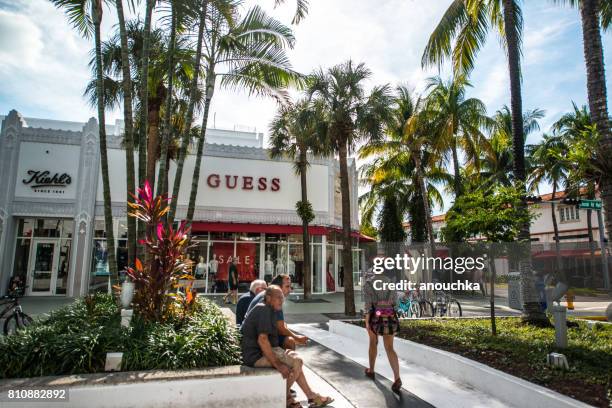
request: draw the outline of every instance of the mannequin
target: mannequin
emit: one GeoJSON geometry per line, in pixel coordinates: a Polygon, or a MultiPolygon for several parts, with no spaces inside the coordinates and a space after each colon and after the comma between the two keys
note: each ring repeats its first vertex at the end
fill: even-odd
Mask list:
{"type": "Polygon", "coordinates": [[[292,256],[290,256],[288,262],[287,273],[290,277],[291,275],[292,280],[295,281],[295,263],[292,256]]]}
{"type": "Polygon", "coordinates": [[[268,282],[272,281],[272,276],[274,272],[274,263],[271,259],[271,255],[267,253],[266,258],[264,262],[264,279],[268,282]]]}
{"type": "Polygon", "coordinates": [[[208,270],[210,273],[213,284],[212,291],[216,292],[216,274],[218,270],[218,266],[219,262],[216,258],[216,254],[212,254],[213,258],[209,261],[209,265],[208,270]]]}
{"type": "Polygon", "coordinates": [[[276,275],[284,274],[285,272],[285,263],[284,259],[280,259],[277,264],[276,267],[276,275]]]}
{"type": "Polygon", "coordinates": [[[200,279],[204,277],[207,273],[208,269],[208,265],[204,262],[204,258],[203,256],[199,256],[199,261],[197,265],[196,264],[195,273],[196,279],[200,279]]]}

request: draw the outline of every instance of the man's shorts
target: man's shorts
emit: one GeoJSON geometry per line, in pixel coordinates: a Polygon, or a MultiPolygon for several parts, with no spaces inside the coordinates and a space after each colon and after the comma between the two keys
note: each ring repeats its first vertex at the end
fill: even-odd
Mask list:
{"type": "MultiPolygon", "coordinates": [[[[290,368],[293,368],[295,364],[297,355],[294,350],[286,350],[280,347],[273,347],[272,350],[278,360],[290,368]]],[[[254,367],[260,368],[267,367],[272,367],[272,366],[268,359],[264,356],[255,362],[254,367]]]]}

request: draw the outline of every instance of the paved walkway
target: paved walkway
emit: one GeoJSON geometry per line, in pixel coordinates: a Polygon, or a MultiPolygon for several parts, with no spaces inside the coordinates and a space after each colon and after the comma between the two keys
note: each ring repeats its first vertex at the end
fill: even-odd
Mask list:
{"type": "Polygon", "coordinates": [[[434,372],[424,367],[416,366],[400,359],[400,371],[403,383],[402,399],[398,399],[390,390],[391,380],[393,376],[383,346],[379,342],[379,350],[376,367],[377,381],[373,382],[365,378],[363,371],[368,364],[366,336],[362,339],[353,339],[337,335],[312,324],[293,324],[291,329],[307,336],[314,342],[310,345],[298,348],[298,353],[305,355],[305,364],[333,386],[357,407],[411,407],[466,408],[500,408],[508,406],[486,394],[465,385],[450,380],[441,373],[434,372]]]}

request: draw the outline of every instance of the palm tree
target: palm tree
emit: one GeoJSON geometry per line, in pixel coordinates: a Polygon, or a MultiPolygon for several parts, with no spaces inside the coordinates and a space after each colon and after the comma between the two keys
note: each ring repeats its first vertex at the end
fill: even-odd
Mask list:
{"type": "Polygon", "coordinates": [[[348,156],[354,149],[360,140],[377,140],[383,136],[385,128],[384,124],[390,119],[392,98],[388,86],[375,86],[368,95],[364,89],[364,81],[371,76],[371,71],[362,64],[355,65],[351,60],[333,67],[326,71],[320,70],[311,75],[310,82],[307,93],[321,104],[325,112],[325,138],[339,157],[342,204],[342,219],[343,265],[346,271],[345,278],[345,314],[351,316],[355,314],[351,229],[351,199],[349,183],[348,156]]]}
{"type": "Polygon", "coordinates": [[[609,158],[612,157],[612,132],[608,112],[606,82],[603,49],[601,35],[601,28],[608,29],[612,21],[612,3],[608,0],[554,0],[557,2],[579,7],[582,26],[584,54],[587,74],[587,90],[589,109],[591,113],[593,122],[601,136],[599,140],[598,153],[596,157],[600,166],[604,171],[600,187],[600,191],[603,202],[603,210],[605,214],[606,229],[609,235],[608,241],[612,243],[612,164],[609,158]]]}
{"type": "MultiPolygon", "coordinates": [[[[514,154],[512,146],[512,124],[510,108],[503,106],[492,117],[487,126],[489,137],[482,141],[479,147],[478,160],[478,165],[472,162],[468,163],[466,171],[473,178],[477,179],[478,188],[488,190],[499,184],[508,187],[515,183],[514,170],[514,154]]],[[[544,111],[536,108],[523,113],[523,127],[525,134],[525,138],[535,131],[540,131],[539,120],[544,117],[544,111]]],[[[530,166],[528,159],[526,165],[529,170],[530,166]]]]}
{"type": "Polygon", "coordinates": [[[119,280],[115,252],[115,242],[114,237],[110,186],[108,168],[107,144],[105,126],[105,110],[103,69],[101,49],[101,35],[100,28],[103,12],[102,8],[103,2],[99,0],[86,1],[82,0],[50,0],[56,7],[63,9],[74,27],[87,38],[91,37],[92,25],[95,49],[96,85],[100,151],[104,208],[108,263],[111,282],[111,286],[118,284],[119,280]]]}
{"type": "MultiPolygon", "coordinates": [[[[507,55],[510,83],[511,113],[514,172],[517,188],[524,192],[526,179],[524,145],[524,136],[522,106],[520,53],[523,22],[521,10],[517,0],[453,0],[442,19],[430,37],[422,59],[423,65],[441,64],[446,57],[451,57],[454,75],[467,74],[473,68],[476,55],[486,41],[489,28],[493,27],[497,31],[507,55]]],[[[536,297],[529,246],[530,238],[529,223],[527,220],[522,226],[518,239],[524,246],[519,267],[521,275],[521,288],[523,303],[523,320],[532,323],[549,325],[548,320],[540,307],[536,297]]],[[[521,206],[522,211],[528,212],[527,203],[523,202],[521,206]]]]}
{"type": "Polygon", "coordinates": [[[538,144],[527,146],[528,155],[532,166],[530,174],[530,191],[537,191],[540,184],[544,181],[552,185],[551,208],[551,215],[554,232],[557,271],[561,274],[562,269],[560,249],[559,229],[556,216],[555,203],[556,195],[559,187],[566,183],[568,170],[565,164],[565,158],[568,151],[568,147],[561,136],[555,135],[544,135],[543,139],[538,144]]]}
{"type": "Polygon", "coordinates": [[[462,184],[460,172],[461,167],[458,152],[460,146],[469,160],[475,161],[477,148],[485,138],[480,129],[487,124],[486,108],[483,102],[476,98],[465,98],[466,88],[472,86],[463,74],[445,82],[440,77],[430,78],[427,89],[431,92],[427,96],[424,114],[428,116],[429,125],[434,132],[435,144],[437,149],[442,152],[450,151],[454,172],[454,179],[453,186],[455,197],[460,197],[462,190],[462,184]]]}
{"type": "Polygon", "coordinates": [[[307,187],[307,170],[309,166],[308,155],[324,156],[330,153],[325,150],[325,145],[317,138],[321,132],[321,112],[315,105],[305,98],[292,105],[281,106],[277,115],[270,124],[270,154],[271,158],[286,156],[293,160],[296,174],[300,176],[301,194],[301,201],[295,204],[302,221],[302,232],[304,263],[304,298],[308,299],[311,293],[312,281],[310,270],[311,261],[310,252],[310,238],[308,230],[308,225],[314,218],[311,205],[308,200],[307,187]]]}
{"type": "MultiPolygon", "coordinates": [[[[121,54],[122,61],[126,61],[122,64],[123,114],[124,112],[124,145],[126,157],[126,178],[127,194],[126,211],[129,211],[130,194],[135,194],[135,187],[134,144],[133,105],[131,74],[131,65],[129,59],[128,43],[123,4],[123,0],[115,0],[118,19],[118,25],[120,34],[121,54]]],[[[136,219],[133,217],[127,217],[127,241],[128,265],[132,266],[135,265],[136,253],[136,219]]]]}
{"type": "MultiPolygon", "coordinates": [[[[250,94],[272,96],[282,101],[287,99],[286,86],[300,83],[300,75],[292,70],[285,51],[285,47],[293,47],[295,39],[290,29],[268,15],[260,8],[256,6],[249,10],[237,25],[227,19],[224,13],[212,7],[207,12],[208,25],[205,29],[203,39],[204,45],[202,55],[203,68],[206,72],[204,105],[202,117],[201,132],[198,142],[192,183],[186,219],[189,224],[193,220],[207,123],[210,105],[215,89],[217,76],[221,78],[220,85],[229,88],[245,89],[250,94]]],[[[177,170],[174,187],[173,196],[177,198],[181,175],[177,170]]]]}

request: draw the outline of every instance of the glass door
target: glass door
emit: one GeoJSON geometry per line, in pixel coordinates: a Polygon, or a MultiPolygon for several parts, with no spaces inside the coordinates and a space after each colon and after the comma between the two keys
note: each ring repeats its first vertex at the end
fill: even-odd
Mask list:
{"type": "Polygon", "coordinates": [[[34,239],[30,262],[31,268],[29,277],[27,290],[29,295],[53,295],[55,292],[57,274],[58,248],[58,240],[38,240],[34,239]]]}

